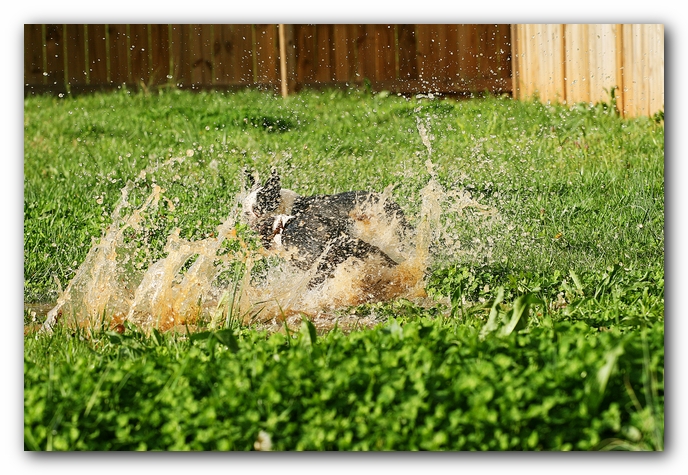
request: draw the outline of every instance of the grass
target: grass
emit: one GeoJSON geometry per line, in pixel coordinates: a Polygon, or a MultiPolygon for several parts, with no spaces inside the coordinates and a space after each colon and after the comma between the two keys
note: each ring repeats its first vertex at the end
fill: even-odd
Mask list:
{"type": "MultiPolygon", "coordinates": [[[[131,326],[121,334],[102,329],[87,337],[82,331],[62,329],[52,336],[25,337],[25,447],[30,450],[113,450],[117,449],[246,450],[253,448],[261,430],[270,436],[273,449],[410,450],[663,450],[664,298],[664,126],[653,118],[621,119],[605,104],[566,107],[494,97],[465,101],[419,99],[352,91],[304,92],[284,100],[255,90],[224,94],[163,91],[149,94],[122,92],[63,98],[40,96],[25,99],[24,263],[25,302],[52,302],[85,257],[93,239],[99,238],[126,182],[150,166],[181,155],[187,160],[140,179],[142,184],[158,183],[174,205],[155,216],[149,239],[154,258],[175,225],[187,239],[208,237],[232,210],[244,166],[266,174],[273,165],[282,170],[284,185],[306,195],[395,185],[394,196],[412,217],[418,209],[418,193],[428,180],[426,160],[431,158],[439,182],[448,190],[468,191],[475,200],[498,211],[498,219],[485,221],[448,214],[441,239],[461,242],[462,253],[440,255],[430,270],[427,291],[437,302],[428,308],[403,300],[345,310],[360,315],[378,314],[388,321],[373,329],[316,335],[308,323],[291,338],[237,326],[190,336],[140,332],[131,326]],[[430,132],[431,154],[418,133],[419,123],[430,132]]],[[[25,323],[41,319],[25,311],[25,323]]]]}

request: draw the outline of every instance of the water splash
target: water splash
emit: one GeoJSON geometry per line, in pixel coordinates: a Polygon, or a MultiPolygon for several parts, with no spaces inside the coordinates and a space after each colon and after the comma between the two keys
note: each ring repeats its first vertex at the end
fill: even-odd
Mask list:
{"type": "MultiPolygon", "coordinates": [[[[67,325],[88,328],[115,328],[126,321],[147,331],[153,328],[163,330],[196,325],[218,327],[235,320],[241,323],[279,326],[305,315],[321,328],[331,328],[341,317],[339,310],[362,304],[402,298],[416,300],[426,298],[425,287],[429,269],[440,259],[456,259],[464,251],[454,229],[469,209],[481,216],[493,216],[496,211],[477,202],[464,190],[448,190],[441,186],[433,162],[428,158],[426,162],[427,182],[417,194],[418,212],[407,217],[416,230],[404,236],[397,232],[397,223],[385,216],[384,201],[392,198],[393,185],[385,189],[379,202],[366,204],[353,212],[357,215],[356,235],[376,246],[400,264],[391,269],[372,258],[365,261],[349,259],[337,268],[332,278],[313,288],[308,287],[318,263],[304,271],[290,265],[287,256],[269,253],[260,247],[242,225],[240,205],[247,191],[237,195],[234,207],[212,236],[197,240],[181,238],[179,228],[175,228],[168,234],[162,254],[146,249],[138,237],[147,233],[146,217],[154,213],[160,205],[175,206],[159,185],[152,183],[148,194],[137,207],[131,203],[130,194],[144,186],[142,179],[158,168],[144,171],[138,180],[130,181],[121,191],[121,197],[112,214],[111,223],[98,242],[94,242],[83,263],[49,312],[42,329],[49,332],[58,320],[67,325]]],[[[421,137],[431,155],[430,137],[423,123],[417,122],[421,137]]],[[[159,166],[163,167],[185,160],[176,157],[159,166]]]]}
{"type": "Polygon", "coordinates": [[[432,155],[432,149],[431,140],[433,137],[429,134],[428,130],[425,125],[422,121],[420,117],[416,117],[417,124],[417,128],[423,144],[427,148],[429,156],[432,155]]]}

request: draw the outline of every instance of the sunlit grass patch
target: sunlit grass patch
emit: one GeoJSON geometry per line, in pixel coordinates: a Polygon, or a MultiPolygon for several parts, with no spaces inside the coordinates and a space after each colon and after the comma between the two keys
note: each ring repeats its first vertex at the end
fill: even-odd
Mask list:
{"type": "MultiPolygon", "coordinates": [[[[174,228],[189,243],[213,238],[219,225],[234,211],[247,167],[265,176],[274,165],[282,172],[284,186],[306,195],[360,189],[382,191],[387,187],[413,222],[422,206],[421,191],[431,175],[445,195],[474,204],[442,214],[424,287],[429,297],[370,303],[331,312],[341,320],[322,332],[304,316],[274,328],[242,323],[232,304],[244,267],[238,264],[217,278],[228,286],[208,318],[169,332],[145,331],[127,322],[112,328],[56,327],[54,334],[35,334],[39,305],[25,311],[25,447],[29,450],[252,450],[269,440],[275,450],[664,450],[664,127],[650,118],[621,119],[602,105],[553,106],[494,97],[478,100],[432,100],[352,91],[303,92],[285,100],[263,92],[203,93],[171,91],[149,94],[125,92],[61,98],[42,96],[25,99],[24,222],[25,302],[53,304],[111,221],[123,188],[131,181],[131,207],[138,210],[156,186],[161,189],[159,206],[145,209],[142,231],[124,236],[138,246],[126,265],[146,265],[166,255],[165,246],[174,228]]],[[[259,278],[273,263],[265,259],[251,269],[259,278]]],[[[229,240],[219,253],[238,251],[238,240],[229,240]]],[[[235,232],[250,243],[249,231],[237,225],[235,232]]],[[[191,256],[181,268],[186,272],[198,257],[191,256]]]]}

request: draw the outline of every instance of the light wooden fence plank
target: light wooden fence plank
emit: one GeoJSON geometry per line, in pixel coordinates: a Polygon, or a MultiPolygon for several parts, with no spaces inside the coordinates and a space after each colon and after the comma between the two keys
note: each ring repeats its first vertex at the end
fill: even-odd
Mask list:
{"type": "Polygon", "coordinates": [[[547,88],[546,100],[552,102],[561,102],[565,101],[564,88],[564,73],[565,69],[564,48],[563,25],[547,25],[546,30],[546,36],[544,44],[550,46],[550,51],[544,53],[547,60],[547,68],[540,72],[544,73],[543,81],[546,81],[547,88]]]}
{"type": "Polygon", "coordinates": [[[615,95],[618,109],[626,116],[651,115],[662,109],[664,104],[663,25],[636,25],[593,24],[587,25],[562,25],[564,33],[564,68],[559,67],[556,25],[514,25],[513,30],[513,51],[515,56],[513,64],[514,97],[527,98],[537,93],[542,100],[553,100],[570,103],[585,102],[593,103],[610,101],[612,88],[617,88],[615,95]],[[560,70],[565,71],[563,88],[557,87],[560,70]]]}
{"type": "Polygon", "coordinates": [[[591,25],[590,32],[589,43],[591,50],[589,57],[590,81],[590,101],[594,103],[601,102],[610,102],[610,97],[611,89],[619,84],[616,75],[617,71],[616,58],[616,40],[615,26],[610,24],[600,24],[598,25],[591,25]]]}
{"type": "Polygon", "coordinates": [[[640,88],[638,78],[642,78],[642,61],[632,61],[635,57],[639,58],[642,53],[640,46],[640,37],[638,33],[638,25],[628,24],[623,24],[623,57],[624,67],[623,71],[624,77],[624,112],[629,115],[633,116],[638,114],[641,109],[640,88]]]}
{"type": "Polygon", "coordinates": [[[566,25],[566,49],[565,53],[566,57],[565,94],[568,103],[577,102],[590,102],[589,58],[591,53],[591,49],[588,43],[589,35],[589,25],[585,24],[575,24],[571,25],[566,25]]]}
{"type": "Polygon", "coordinates": [[[647,87],[649,91],[649,99],[647,115],[652,115],[663,109],[664,105],[664,26],[660,24],[646,25],[646,33],[648,40],[648,57],[649,79],[647,83],[647,87]]]}

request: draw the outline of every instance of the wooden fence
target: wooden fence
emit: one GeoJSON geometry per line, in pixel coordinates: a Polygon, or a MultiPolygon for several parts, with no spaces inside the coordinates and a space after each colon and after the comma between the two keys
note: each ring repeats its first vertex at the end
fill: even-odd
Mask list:
{"type": "Polygon", "coordinates": [[[651,115],[664,109],[664,26],[659,24],[549,24],[545,25],[512,25],[514,97],[523,98],[537,96],[540,100],[569,103],[583,102],[594,103],[602,101],[610,102],[611,92],[614,87],[617,107],[624,116],[651,115]]]}
{"type": "Polygon", "coordinates": [[[259,86],[278,90],[285,84],[288,92],[311,86],[326,84],[362,84],[367,78],[372,88],[411,93],[422,92],[466,93],[478,91],[511,92],[510,25],[244,25],[25,25],[25,85],[28,93],[46,90],[77,90],[124,84],[149,86],[171,85],[193,88],[259,86]],[[280,57],[280,45],[285,53],[280,57]]]}
{"type": "Polygon", "coordinates": [[[616,85],[619,110],[626,115],[652,114],[663,107],[663,25],[280,25],[157,25],[153,24],[109,25],[29,25],[24,26],[24,68],[25,94],[44,92],[75,92],[127,85],[146,88],[164,86],[199,89],[218,88],[259,87],[289,93],[307,87],[369,84],[372,89],[411,94],[420,93],[465,94],[477,92],[507,93],[523,99],[536,95],[543,101],[578,102],[610,101],[608,91],[616,85]]]}

